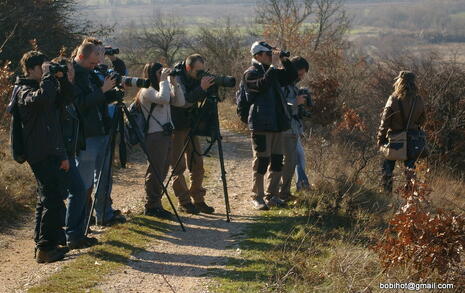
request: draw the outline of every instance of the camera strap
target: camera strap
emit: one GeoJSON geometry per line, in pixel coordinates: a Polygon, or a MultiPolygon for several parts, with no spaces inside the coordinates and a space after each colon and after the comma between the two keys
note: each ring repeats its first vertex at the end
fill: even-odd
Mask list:
{"type": "Polygon", "coordinates": [[[153,111],[158,104],[154,103],[151,104],[150,110],[145,107],[141,102],[140,104],[142,109],[143,108],[146,112],[147,110],[148,114],[146,124],[146,129],[145,133],[147,133],[149,126],[149,121],[151,117],[163,130],[163,126],[157,118],[153,115],[153,111]]]}

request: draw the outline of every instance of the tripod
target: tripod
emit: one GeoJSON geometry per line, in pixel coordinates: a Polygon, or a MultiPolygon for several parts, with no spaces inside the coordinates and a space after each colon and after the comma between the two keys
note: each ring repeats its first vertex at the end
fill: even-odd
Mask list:
{"type": "MultiPolygon", "coordinates": [[[[110,129],[109,138],[105,146],[105,155],[100,168],[100,173],[97,182],[97,184],[90,212],[88,217],[85,234],[87,236],[89,229],[91,216],[95,207],[96,195],[102,186],[102,173],[105,163],[109,163],[111,168],[114,156],[114,151],[116,140],[116,134],[119,128],[121,140],[123,141],[120,144],[120,157],[123,168],[125,167],[126,159],[124,137],[124,114],[136,134],[138,143],[145,154],[150,165],[155,167],[155,165],[147,150],[144,139],[144,136],[137,124],[131,116],[127,107],[120,99],[115,105],[116,106],[110,129]],[[109,152],[111,152],[109,162],[105,161],[109,152]]],[[[186,231],[183,224],[171,199],[168,194],[167,185],[165,186],[161,177],[156,170],[153,170],[158,184],[162,187],[162,194],[165,194],[176,217],[183,231],[186,231]]],[[[103,213],[106,211],[107,198],[105,197],[103,213]]],[[[105,219],[105,214],[103,216],[105,219]]]]}
{"type": "MultiPolygon", "coordinates": [[[[170,176],[164,187],[165,191],[174,176],[175,171],[178,167],[189,145],[191,137],[196,135],[199,136],[205,136],[210,137],[210,145],[204,153],[199,155],[203,156],[207,154],[213,145],[217,142],[219,159],[221,172],[221,177],[223,186],[223,190],[226,212],[226,221],[230,223],[230,208],[227,184],[226,174],[222,144],[222,138],[220,130],[218,111],[218,105],[219,99],[216,95],[212,95],[204,100],[198,109],[199,113],[193,127],[190,128],[182,150],[179,155],[175,164],[172,168],[170,176]],[[204,122],[205,126],[200,129],[198,128],[204,122]],[[209,119],[202,120],[205,116],[209,119]]],[[[192,144],[195,153],[196,151],[193,142],[192,144]]]]}

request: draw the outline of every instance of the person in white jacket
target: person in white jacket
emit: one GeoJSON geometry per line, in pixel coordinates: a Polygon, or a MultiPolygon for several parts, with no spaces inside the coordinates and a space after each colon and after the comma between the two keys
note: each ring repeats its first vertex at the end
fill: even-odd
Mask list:
{"type": "Polygon", "coordinates": [[[149,163],[145,178],[146,201],[144,214],[162,218],[171,218],[172,214],[163,208],[161,200],[162,196],[162,187],[159,183],[164,181],[169,168],[172,145],[172,131],[174,128],[171,117],[171,105],[181,107],[185,105],[185,99],[184,94],[179,84],[177,84],[175,77],[169,76],[171,69],[165,68],[159,63],[150,63],[145,65],[144,70],[144,78],[150,79],[151,85],[149,88],[144,88],[140,89],[136,97],[148,122],[148,127],[145,141],[147,149],[153,165],[149,163]]]}

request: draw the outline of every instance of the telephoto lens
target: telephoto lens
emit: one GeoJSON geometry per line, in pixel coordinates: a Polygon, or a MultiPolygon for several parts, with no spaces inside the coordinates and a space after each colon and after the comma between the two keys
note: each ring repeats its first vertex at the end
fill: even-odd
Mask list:
{"type": "Polygon", "coordinates": [[[122,79],[121,84],[122,84],[129,87],[146,88],[150,87],[150,80],[148,79],[139,78],[126,76],[123,76],[122,79]]]}

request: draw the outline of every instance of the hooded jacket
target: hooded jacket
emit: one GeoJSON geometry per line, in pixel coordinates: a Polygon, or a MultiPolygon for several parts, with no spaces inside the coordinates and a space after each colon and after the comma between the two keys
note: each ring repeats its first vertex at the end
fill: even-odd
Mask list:
{"type": "Polygon", "coordinates": [[[45,74],[40,83],[34,80],[25,78],[17,78],[14,86],[18,87],[16,97],[21,120],[23,125],[23,137],[26,149],[26,159],[30,164],[34,164],[46,159],[51,156],[56,156],[60,161],[67,160],[67,155],[63,140],[62,131],[59,118],[60,114],[60,109],[63,105],[68,104],[72,101],[73,97],[72,87],[66,79],[61,82],[66,85],[60,88],[60,84],[56,78],[49,74],[45,74]]]}

